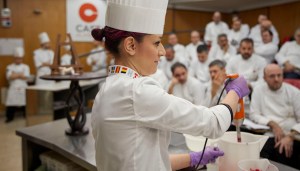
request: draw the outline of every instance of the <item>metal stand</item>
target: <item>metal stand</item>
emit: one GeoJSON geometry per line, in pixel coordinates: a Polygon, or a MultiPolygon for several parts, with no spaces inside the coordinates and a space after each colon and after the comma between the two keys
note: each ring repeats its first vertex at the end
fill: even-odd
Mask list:
{"type": "Polygon", "coordinates": [[[86,122],[86,115],[84,110],[84,106],[85,98],[82,90],[79,84],[79,83],[78,79],[77,81],[71,81],[70,88],[70,93],[66,100],[67,110],[66,116],[69,124],[70,126],[70,128],[65,131],[67,135],[75,136],[80,135],[85,135],[89,133],[89,132],[88,128],[84,127],[84,126],[86,122]],[[70,102],[72,98],[74,98],[78,105],[76,115],[74,119],[72,117],[70,114],[70,109],[71,107],[70,102]]]}
{"type": "Polygon", "coordinates": [[[101,79],[106,77],[108,75],[100,75],[96,73],[83,73],[83,67],[80,63],[70,34],[66,34],[70,42],[60,42],[61,35],[57,35],[57,41],[55,55],[53,64],[51,67],[51,75],[40,76],[41,78],[46,80],[65,81],[71,81],[70,88],[70,93],[67,98],[66,103],[67,110],[66,111],[66,115],[70,128],[65,131],[66,135],[74,136],[87,135],[89,132],[88,128],[84,127],[86,122],[86,114],[84,110],[85,97],[79,83],[80,80],[84,80],[101,79]],[[71,54],[72,56],[71,65],[64,66],[60,65],[60,50],[61,46],[65,46],[66,45],[71,45],[71,54]],[[59,68],[61,67],[71,67],[75,70],[75,75],[60,75],[59,68]],[[77,104],[78,104],[77,109],[76,115],[73,119],[71,115],[70,116],[71,102],[74,98],[77,104]]]}

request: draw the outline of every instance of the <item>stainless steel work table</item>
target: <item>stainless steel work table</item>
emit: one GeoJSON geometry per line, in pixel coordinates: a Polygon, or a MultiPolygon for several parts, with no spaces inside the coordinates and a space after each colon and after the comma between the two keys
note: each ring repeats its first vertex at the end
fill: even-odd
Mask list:
{"type": "MultiPolygon", "coordinates": [[[[94,140],[91,133],[91,121],[90,114],[88,114],[87,119],[86,127],[90,128],[90,133],[85,136],[69,136],[65,135],[65,129],[69,127],[66,119],[59,120],[30,127],[23,128],[16,131],[16,134],[22,138],[22,151],[23,167],[23,171],[29,171],[33,170],[38,167],[41,163],[39,159],[39,154],[45,151],[52,150],[69,159],[81,166],[87,169],[92,171],[96,171],[94,140]]],[[[184,153],[189,151],[184,143],[183,145],[179,146],[170,146],[169,149],[170,153],[184,153]]],[[[296,169],[291,168],[281,164],[275,162],[271,162],[278,167],[280,171],[296,171],[296,169]]]]}

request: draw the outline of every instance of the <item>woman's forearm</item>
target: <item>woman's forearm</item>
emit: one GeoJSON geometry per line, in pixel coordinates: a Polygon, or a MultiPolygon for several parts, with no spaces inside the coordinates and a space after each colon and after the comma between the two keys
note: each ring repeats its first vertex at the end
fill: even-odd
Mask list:
{"type": "Polygon", "coordinates": [[[237,108],[238,104],[239,97],[238,97],[237,93],[232,90],[230,91],[229,92],[222,101],[221,103],[228,104],[231,108],[233,113],[236,113],[237,108]]]}
{"type": "Polygon", "coordinates": [[[169,155],[170,157],[171,167],[173,171],[179,170],[182,169],[189,167],[190,167],[190,155],[188,154],[173,154],[169,155]]]}

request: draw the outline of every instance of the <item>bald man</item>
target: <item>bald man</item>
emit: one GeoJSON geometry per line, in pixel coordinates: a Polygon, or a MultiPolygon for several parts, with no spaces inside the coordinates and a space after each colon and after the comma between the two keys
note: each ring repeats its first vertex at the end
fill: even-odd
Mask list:
{"type": "Polygon", "coordinates": [[[203,45],[204,44],[201,40],[200,37],[200,33],[197,31],[195,30],[191,32],[190,37],[191,43],[188,44],[185,49],[186,58],[189,62],[190,65],[193,61],[197,60],[197,48],[199,45],[203,45]]]}
{"type": "Polygon", "coordinates": [[[222,17],[220,11],[219,13],[218,11],[213,14],[212,21],[206,25],[205,32],[205,34],[204,39],[207,45],[217,44],[217,36],[220,34],[224,34],[222,33],[228,34],[229,30],[229,29],[228,25],[224,22],[222,21],[222,17]]]}
{"type": "Polygon", "coordinates": [[[182,44],[181,45],[178,41],[177,35],[174,33],[170,33],[172,34],[169,34],[168,38],[168,42],[172,47],[173,45],[173,48],[175,52],[175,56],[179,58],[185,58],[185,48],[182,44]]]}
{"type": "Polygon", "coordinates": [[[250,119],[259,124],[270,126],[271,131],[267,133],[270,137],[263,149],[260,156],[275,161],[280,162],[293,167],[300,169],[300,152],[299,154],[300,146],[300,142],[295,140],[295,139],[299,138],[300,128],[300,105],[299,101],[300,97],[300,91],[296,88],[283,82],[283,71],[277,64],[268,64],[264,70],[264,79],[267,84],[262,84],[255,87],[252,94],[250,118],[250,119]]]}
{"type": "Polygon", "coordinates": [[[258,24],[251,28],[250,35],[249,33],[249,38],[253,39],[254,41],[255,46],[259,46],[259,45],[263,44],[263,42],[261,32],[265,30],[269,30],[272,31],[273,35],[273,39],[272,42],[277,45],[279,44],[279,38],[278,33],[276,29],[272,23],[268,18],[266,15],[261,14],[258,18],[258,24]]]}

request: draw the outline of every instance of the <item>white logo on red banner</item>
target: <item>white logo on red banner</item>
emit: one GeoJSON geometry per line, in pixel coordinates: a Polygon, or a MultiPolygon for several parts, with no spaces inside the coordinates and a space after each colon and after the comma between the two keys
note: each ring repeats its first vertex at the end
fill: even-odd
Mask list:
{"type": "Polygon", "coordinates": [[[91,34],[92,29],[97,28],[103,28],[105,24],[105,22],[106,2],[103,0],[67,0],[67,33],[70,33],[74,41],[83,42],[88,42],[93,41],[91,34]]]}

